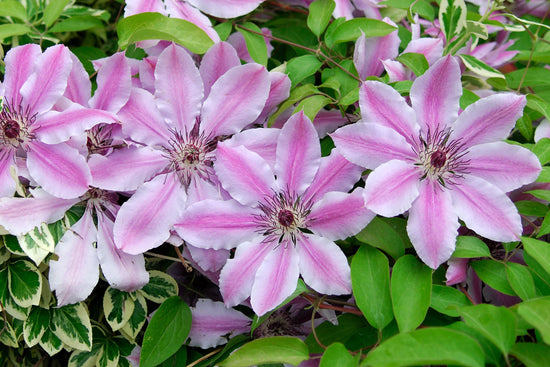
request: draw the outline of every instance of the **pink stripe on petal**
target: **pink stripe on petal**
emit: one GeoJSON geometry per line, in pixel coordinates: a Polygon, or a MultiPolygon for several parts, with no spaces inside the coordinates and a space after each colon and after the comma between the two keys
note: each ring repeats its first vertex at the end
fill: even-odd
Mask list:
{"type": "Polygon", "coordinates": [[[376,123],[392,129],[405,138],[409,144],[413,144],[419,133],[419,128],[416,122],[414,110],[408,105],[403,97],[398,92],[388,85],[374,81],[366,81],[361,87],[359,93],[359,102],[363,121],[369,123],[376,123]]]}
{"type": "Polygon", "coordinates": [[[60,258],[56,261],[50,261],[49,281],[51,290],[56,293],[58,307],[79,302],[85,300],[91,293],[98,281],[99,277],[99,264],[96,250],[93,244],[97,238],[97,234],[91,214],[87,209],[81,219],[70,228],[63,236],[55,248],[55,254],[60,258]]]}
{"type": "MultiPolygon", "coordinates": [[[[251,306],[255,313],[260,316],[273,309],[289,297],[296,288],[299,275],[299,263],[300,259],[295,247],[292,243],[283,243],[278,244],[272,251],[267,254],[257,271],[251,293],[251,306]]],[[[265,245],[272,246],[276,244],[273,244],[265,245]]]]}
{"type": "Polygon", "coordinates": [[[277,143],[281,130],[277,128],[256,128],[245,130],[235,135],[230,139],[225,141],[224,144],[230,147],[235,147],[242,145],[247,149],[258,154],[268,162],[269,166],[273,168],[275,164],[277,143]]]}
{"type": "Polygon", "coordinates": [[[319,201],[314,204],[308,217],[307,228],[320,235],[330,240],[344,239],[348,237],[356,234],[360,231],[374,218],[375,214],[366,208],[364,204],[363,191],[355,189],[351,194],[343,192],[329,192],[319,201]]]}
{"type": "Polygon", "coordinates": [[[172,44],[165,49],[159,56],[155,71],[155,84],[156,90],[155,94],[157,104],[160,112],[168,121],[176,126],[181,131],[190,131],[194,125],[196,116],[198,116],[203,98],[203,85],[201,77],[195,64],[186,50],[182,47],[172,44]]]}
{"type": "Polygon", "coordinates": [[[216,17],[225,18],[234,18],[248,13],[255,9],[264,0],[187,0],[193,5],[205,13],[216,17]]]}
{"type": "Polygon", "coordinates": [[[416,112],[417,120],[425,134],[429,131],[433,132],[449,127],[457,119],[459,108],[459,100],[462,94],[461,74],[458,62],[450,55],[439,60],[435,63],[421,76],[416,79],[413,84],[410,91],[410,97],[413,107],[416,112]]]}
{"type": "Polygon", "coordinates": [[[481,178],[499,187],[502,191],[507,192],[511,191],[536,180],[540,173],[541,169],[540,162],[536,155],[527,149],[520,146],[513,145],[502,142],[489,143],[477,145],[470,148],[465,158],[469,160],[468,167],[468,173],[481,178]]]}
{"type": "Polygon", "coordinates": [[[452,127],[451,139],[456,140],[460,139],[467,146],[491,142],[504,139],[508,136],[515,125],[516,120],[521,117],[526,101],[525,96],[511,93],[500,93],[483,98],[477,101],[465,109],[455,122],[452,127]]]}
{"type": "Polygon", "coordinates": [[[380,166],[375,170],[369,174],[366,181],[364,195],[366,207],[378,214],[388,217],[393,217],[406,211],[410,208],[412,203],[418,197],[418,188],[421,175],[421,171],[416,167],[413,164],[397,160],[392,160],[380,166]]]}
{"type": "Polygon", "coordinates": [[[460,219],[464,221],[467,227],[473,230],[480,235],[494,241],[506,242],[517,241],[522,232],[522,228],[521,219],[515,206],[509,198],[497,187],[480,178],[472,176],[468,176],[462,181],[453,187],[450,193],[452,197],[453,205],[460,219]]]}
{"type": "Polygon", "coordinates": [[[215,164],[214,168],[223,188],[229,192],[231,196],[244,205],[255,205],[266,197],[271,197],[273,193],[272,189],[275,185],[275,179],[272,171],[267,162],[256,153],[249,151],[244,146],[232,147],[222,143],[218,144],[215,164]]]}
{"type": "Polygon", "coordinates": [[[91,95],[91,83],[88,74],[75,54],[71,53],[72,68],[67,81],[67,86],[63,95],[70,100],[83,106],[87,106],[91,95]]]}
{"type": "Polygon", "coordinates": [[[216,272],[220,270],[226,263],[230,256],[230,251],[225,249],[221,249],[217,250],[213,249],[207,249],[196,247],[187,243],[186,247],[190,254],[192,259],[196,262],[201,269],[208,272],[216,272]]]}
{"type": "Polygon", "coordinates": [[[241,64],[236,51],[228,42],[218,42],[208,50],[203,57],[199,69],[203,81],[205,92],[205,98],[209,95],[212,85],[225,73],[230,69],[241,64]]]}
{"type": "Polygon", "coordinates": [[[284,101],[289,97],[291,84],[290,78],[286,74],[278,72],[271,71],[269,72],[270,84],[270,89],[269,94],[264,107],[260,115],[256,121],[259,124],[264,124],[267,120],[271,113],[275,111],[278,105],[284,101]]]}
{"type": "Polygon", "coordinates": [[[448,261],[448,267],[446,273],[446,285],[451,286],[459,283],[466,282],[468,274],[468,264],[471,259],[465,258],[459,258],[451,257],[448,261]]]}
{"type": "Polygon", "coordinates": [[[299,256],[299,264],[300,272],[306,284],[310,286],[315,290],[321,293],[334,295],[347,294],[352,292],[350,269],[347,259],[341,249],[333,242],[325,238],[312,235],[305,235],[300,240],[297,249],[299,256]]]}
{"type": "Polygon", "coordinates": [[[239,304],[250,296],[256,273],[264,259],[272,250],[272,245],[257,241],[255,242],[246,242],[237,247],[234,258],[227,261],[220,273],[219,281],[220,289],[222,295],[226,306],[234,306],[239,304]]]}
{"type": "Polygon", "coordinates": [[[107,58],[98,72],[97,79],[97,83],[98,87],[90,101],[90,107],[115,113],[119,111],[122,106],[127,102],[131,92],[131,88],[132,84],[130,66],[125,56],[124,52],[119,52],[107,58]]]}
{"type": "MultiPolygon", "coordinates": [[[[356,42],[356,44],[353,59],[360,78],[364,80],[369,76],[380,76],[384,70],[381,60],[390,59],[394,59],[398,55],[400,41],[396,27],[396,30],[385,36],[381,37],[372,37],[366,38],[363,33],[356,42]]],[[[387,18],[383,20],[389,24],[397,27],[395,23],[387,18]]]]}
{"type": "Polygon", "coordinates": [[[169,238],[171,229],[181,216],[185,208],[186,194],[179,181],[175,176],[169,174],[158,176],[141,186],[128,201],[124,203],[118,212],[114,227],[114,236],[117,247],[127,253],[135,255],[159,246],[169,238]]]}
{"type": "Polygon", "coordinates": [[[214,200],[205,200],[196,203],[188,207],[179,220],[175,223],[174,227],[181,238],[193,245],[201,248],[226,249],[230,249],[256,236],[254,232],[256,228],[254,217],[257,211],[241,205],[233,200],[224,201],[214,200]]]}
{"type": "Polygon", "coordinates": [[[204,102],[201,113],[201,131],[207,135],[211,134],[215,136],[230,135],[238,132],[248,125],[255,121],[264,108],[269,92],[270,86],[269,75],[265,67],[257,64],[247,64],[232,68],[219,78],[212,87],[209,96],[204,102]]]}
{"type": "Polygon", "coordinates": [[[10,167],[13,166],[15,167],[15,153],[13,149],[0,148],[0,197],[12,197],[16,190],[16,181],[12,176],[10,171],[10,167]]]}
{"type": "Polygon", "coordinates": [[[6,53],[5,60],[4,96],[7,102],[17,107],[21,102],[21,97],[20,90],[24,83],[31,75],[34,68],[34,62],[38,59],[42,52],[40,46],[36,44],[27,44],[22,46],[14,47],[6,53]]]}
{"type": "Polygon", "coordinates": [[[318,170],[321,156],[321,152],[318,135],[309,118],[305,115],[302,110],[289,118],[283,127],[278,140],[274,172],[283,189],[300,194],[306,190],[313,180],[318,170]]]}
{"type": "Polygon", "coordinates": [[[409,217],[407,225],[407,231],[413,245],[417,253],[423,262],[433,269],[435,269],[441,264],[449,259],[454,251],[457,233],[459,226],[458,218],[453,207],[449,190],[440,188],[439,183],[429,181],[427,178],[420,185],[418,198],[414,201],[409,212],[409,217]]]}
{"type": "Polygon", "coordinates": [[[50,46],[37,60],[33,72],[21,88],[21,94],[25,105],[31,107],[31,114],[45,112],[51,108],[63,94],[66,88],[68,77],[71,71],[72,63],[69,49],[63,45],[50,46]]]}
{"type": "Polygon", "coordinates": [[[27,165],[30,174],[35,181],[46,191],[52,195],[60,198],[69,199],[77,197],[85,193],[92,180],[90,170],[84,157],[80,155],[78,151],[63,143],[54,145],[48,145],[37,141],[28,144],[27,165]]]}

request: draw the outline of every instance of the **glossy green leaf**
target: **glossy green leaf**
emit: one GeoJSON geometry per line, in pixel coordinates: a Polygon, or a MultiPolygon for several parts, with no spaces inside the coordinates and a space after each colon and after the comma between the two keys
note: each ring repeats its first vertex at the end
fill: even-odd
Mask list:
{"type": "Polygon", "coordinates": [[[459,34],[466,25],[467,8],[464,0],[441,0],[438,17],[441,29],[448,43],[455,35],[459,34]]]}
{"type": "Polygon", "coordinates": [[[521,68],[521,69],[510,72],[505,75],[507,83],[509,88],[516,89],[519,87],[524,87],[545,86],[550,84],[550,70],[542,67],[530,67],[526,69],[521,68]]]}
{"type": "Polygon", "coordinates": [[[169,275],[163,272],[156,270],[150,270],[149,273],[149,282],[138,292],[142,293],[145,298],[156,303],[160,303],[164,302],[168,298],[177,295],[178,291],[178,286],[176,281],[169,275]]]}
{"type": "Polygon", "coordinates": [[[189,333],[191,326],[191,311],[185,302],[179,296],[174,296],[165,300],[156,311],[150,321],[144,335],[140,359],[140,366],[144,367],[155,366],[168,358],[177,351],[185,341],[189,333]]]}
{"type": "Polygon", "coordinates": [[[477,237],[471,236],[458,236],[456,243],[456,248],[452,256],[454,257],[463,258],[490,257],[491,255],[490,251],[486,243],[477,237]]]}
{"type": "Polygon", "coordinates": [[[361,246],[353,258],[351,265],[351,273],[353,292],[357,305],[371,325],[378,329],[382,329],[388,325],[393,319],[393,312],[391,300],[390,287],[389,262],[386,256],[378,250],[369,246],[361,246]]]}
{"type": "Polygon", "coordinates": [[[550,244],[546,242],[534,239],[527,237],[522,237],[522,241],[525,251],[542,266],[546,273],[550,275],[550,244]]]}
{"type": "Polygon", "coordinates": [[[303,361],[309,359],[309,352],[307,347],[302,340],[294,337],[282,336],[277,336],[258,339],[249,342],[233,352],[227,359],[218,364],[222,367],[245,367],[262,364],[273,363],[288,363],[293,365],[297,365],[303,361]]]}
{"type": "Polygon", "coordinates": [[[319,367],[332,367],[336,366],[341,367],[356,367],[357,365],[356,357],[352,356],[343,344],[339,343],[334,343],[329,346],[324,352],[320,362],[319,367]]]}
{"type": "Polygon", "coordinates": [[[24,322],[23,331],[24,339],[27,345],[27,346],[31,347],[37,344],[40,340],[45,331],[49,328],[50,322],[50,311],[41,307],[33,307],[28,317],[24,322]]]}
{"type": "Polygon", "coordinates": [[[430,307],[443,314],[453,317],[457,317],[460,315],[458,310],[463,306],[467,306],[472,304],[465,294],[455,288],[447,286],[437,285],[432,285],[432,290],[430,307]]]}
{"type": "Polygon", "coordinates": [[[422,75],[429,67],[428,62],[423,54],[417,53],[403,53],[397,57],[398,62],[399,61],[412,70],[415,75],[418,76],[422,75]]]}
{"type": "Polygon", "coordinates": [[[395,259],[403,256],[408,239],[406,236],[406,221],[402,220],[399,218],[384,218],[377,216],[360,232],[355,236],[357,240],[383,250],[395,259]]]}
{"type": "Polygon", "coordinates": [[[537,142],[532,150],[537,156],[539,159],[542,165],[546,164],[546,163],[550,162],[550,138],[542,138],[537,142]]]}
{"type": "Polygon", "coordinates": [[[413,330],[419,326],[423,321],[431,302],[432,282],[431,269],[422,263],[415,257],[411,255],[405,255],[397,260],[392,270],[391,283],[391,291],[392,301],[395,318],[401,332],[405,332],[413,330]]]}
{"type": "Polygon", "coordinates": [[[536,201],[522,200],[514,202],[514,203],[519,213],[528,216],[544,217],[548,211],[548,206],[542,203],[536,201]]]}
{"type": "Polygon", "coordinates": [[[542,298],[533,299],[519,303],[517,310],[519,315],[526,321],[536,329],[538,330],[546,344],[550,344],[550,297],[540,297],[542,298]]]}
{"type": "Polygon", "coordinates": [[[307,77],[312,75],[316,73],[321,67],[322,63],[316,56],[312,55],[304,55],[292,59],[287,62],[286,71],[291,81],[293,87],[298,84],[307,77]]]}
{"type": "Polygon", "coordinates": [[[218,34],[221,40],[223,41],[227,40],[228,37],[231,33],[233,29],[233,23],[230,21],[226,21],[220,23],[215,26],[214,25],[214,29],[218,34]]]}
{"type": "Polygon", "coordinates": [[[527,107],[528,107],[537,111],[544,115],[547,119],[550,119],[550,103],[549,103],[545,100],[539,96],[534,94],[528,94],[527,96],[526,94],[527,103],[527,107]]]}
{"type": "Polygon", "coordinates": [[[50,1],[44,10],[43,21],[46,27],[50,27],[59,17],[63,11],[63,10],[72,0],[57,0],[55,1],[50,1]]]}
{"type": "Polygon", "coordinates": [[[19,1],[13,0],[2,0],[0,3],[0,16],[7,17],[12,17],[17,18],[24,21],[27,20],[27,13],[25,7],[19,1]]]}
{"type": "Polygon", "coordinates": [[[260,28],[255,24],[250,22],[246,22],[241,26],[235,27],[244,37],[248,52],[253,60],[258,63],[262,65],[266,66],[268,58],[267,47],[264,37],[260,28]]]}
{"type": "Polygon", "coordinates": [[[506,272],[506,266],[502,263],[492,260],[471,261],[470,266],[473,268],[480,279],[491,287],[500,292],[509,295],[516,295],[514,291],[510,286],[506,272]]]}
{"type": "Polygon", "coordinates": [[[542,344],[528,343],[516,343],[510,351],[510,354],[516,358],[520,361],[527,367],[545,367],[550,366],[550,346],[542,344]]]}
{"type": "Polygon", "coordinates": [[[307,116],[312,122],[316,116],[322,108],[333,102],[331,99],[325,96],[321,95],[314,95],[316,96],[311,96],[301,101],[296,107],[294,113],[301,111],[307,116]]]}
{"type": "Polygon", "coordinates": [[[87,15],[83,15],[79,16],[74,16],[59,22],[52,27],[49,31],[53,33],[60,32],[70,32],[83,31],[91,28],[100,27],[104,27],[104,23],[99,19],[95,17],[87,15]]]}
{"type": "Polygon", "coordinates": [[[488,304],[478,304],[480,305],[468,306],[461,308],[460,313],[463,319],[466,324],[479,332],[499,348],[503,355],[506,355],[514,343],[516,338],[516,318],[513,312],[504,307],[498,307],[488,304]]]}
{"type": "Polygon", "coordinates": [[[522,300],[526,300],[531,299],[537,297],[537,294],[535,284],[529,268],[523,265],[516,263],[508,262],[506,267],[506,271],[508,278],[509,283],[514,291],[522,300]]]}
{"type": "Polygon", "coordinates": [[[90,351],[92,344],[92,328],[88,312],[84,303],[78,303],[57,308],[50,309],[51,315],[51,320],[53,323],[55,335],[65,344],[76,349],[90,351]]]}
{"type": "Polygon", "coordinates": [[[119,47],[123,49],[127,48],[129,44],[144,40],[157,39],[171,41],[179,44],[185,47],[193,53],[202,54],[206,52],[214,43],[206,33],[200,28],[191,22],[177,18],[169,18],[158,13],[150,13],[146,12],[130,16],[120,20],[117,26],[117,30],[119,47]]]}
{"type": "Polygon", "coordinates": [[[32,33],[33,32],[31,28],[25,25],[21,24],[4,24],[0,25],[0,42],[4,39],[8,37],[23,35],[28,33],[32,33]]]}
{"type": "Polygon", "coordinates": [[[420,329],[399,334],[383,342],[368,354],[360,366],[383,367],[397,367],[415,365],[449,365],[475,367],[485,367],[483,350],[475,340],[467,335],[450,329],[438,327],[420,329]]]}
{"type": "Polygon", "coordinates": [[[293,107],[297,103],[302,100],[310,96],[322,93],[316,87],[311,84],[305,84],[292,89],[289,98],[284,102],[280,104],[276,112],[272,114],[268,121],[268,127],[272,127],[276,119],[285,111],[289,108],[293,107]]]}
{"type": "Polygon", "coordinates": [[[397,28],[380,20],[364,18],[356,18],[344,22],[338,26],[336,28],[331,34],[326,33],[325,40],[328,46],[331,47],[335,44],[342,42],[356,41],[363,31],[366,37],[378,37],[387,35],[397,30],[397,28]]]}
{"type": "Polygon", "coordinates": [[[549,233],[550,233],[550,210],[544,217],[544,218],[540,226],[539,232],[537,233],[537,237],[539,238],[549,233]]]}
{"type": "Polygon", "coordinates": [[[103,309],[106,320],[111,327],[113,331],[119,330],[121,328],[128,322],[134,311],[134,302],[128,293],[109,287],[104,294],[103,303],[103,309]]]}
{"type": "Polygon", "coordinates": [[[534,190],[530,190],[525,192],[534,196],[537,198],[547,201],[550,199],[550,190],[538,189],[534,190]]]}
{"type": "Polygon", "coordinates": [[[27,307],[39,304],[42,287],[42,278],[40,273],[36,267],[31,262],[24,260],[19,260],[9,264],[8,271],[8,285],[10,293],[14,301],[21,307],[27,307]]]}
{"type": "Polygon", "coordinates": [[[308,17],[307,20],[307,24],[309,28],[316,36],[320,36],[324,31],[329,23],[333,12],[335,8],[335,4],[334,0],[317,0],[310,4],[308,17]]]}

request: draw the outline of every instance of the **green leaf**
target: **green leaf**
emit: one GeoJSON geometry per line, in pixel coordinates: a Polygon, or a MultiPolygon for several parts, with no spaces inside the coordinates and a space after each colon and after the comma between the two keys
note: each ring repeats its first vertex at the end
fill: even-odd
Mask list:
{"type": "Polygon", "coordinates": [[[277,336],[258,339],[249,342],[233,352],[227,359],[218,364],[223,367],[245,367],[258,364],[277,363],[288,363],[294,365],[298,365],[303,361],[309,359],[309,352],[307,347],[302,340],[294,337],[282,336],[277,336]]]}
{"type": "Polygon", "coordinates": [[[284,102],[280,104],[276,112],[272,114],[268,121],[268,127],[272,127],[275,121],[284,111],[293,106],[301,100],[306,98],[312,95],[320,94],[321,93],[316,87],[311,84],[305,84],[292,89],[291,90],[289,98],[284,102]]]}
{"type": "Polygon", "coordinates": [[[130,341],[135,339],[145,323],[147,315],[147,304],[145,299],[142,294],[138,292],[134,301],[134,309],[129,320],[124,325],[120,330],[130,341]]]}
{"type": "Polygon", "coordinates": [[[544,165],[549,162],[550,162],[550,138],[541,138],[535,145],[532,151],[536,154],[540,161],[542,165],[544,165]]]}
{"type": "Polygon", "coordinates": [[[550,233],[550,210],[544,217],[544,218],[540,226],[540,228],[537,234],[537,237],[540,237],[550,233]]]}
{"type": "Polygon", "coordinates": [[[63,9],[73,0],[58,0],[54,1],[50,1],[44,10],[43,21],[45,25],[49,28],[59,17],[63,11],[63,9]]]}
{"type": "Polygon", "coordinates": [[[397,260],[392,270],[391,285],[391,294],[394,313],[400,332],[405,332],[413,330],[421,324],[425,317],[431,301],[431,291],[432,286],[431,269],[426,266],[411,255],[405,255],[397,260]]]}
{"type": "Polygon", "coordinates": [[[520,303],[517,308],[518,314],[541,334],[543,340],[546,344],[550,344],[550,297],[543,297],[541,298],[533,299],[520,303]]]}
{"type": "Polygon", "coordinates": [[[83,15],[79,16],[74,16],[59,22],[52,27],[49,31],[53,33],[62,32],[73,32],[86,30],[91,28],[100,27],[104,27],[104,23],[99,19],[95,17],[87,15],[83,15]]]}
{"type": "Polygon", "coordinates": [[[134,302],[128,293],[109,287],[104,294],[103,303],[103,309],[106,320],[111,327],[113,331],[116,331],[123,327],[128,321],[132,315],[134,310],[134,302]]]}
{"type": "Polygon", "coordinates": [[[28,347],[31,347],[37,344],[40,340],[45,331],[49,328],[50,322],[50,314],[49,310],[41,307],[33,307],[28,317],[24,322],[23,329],[23,333],[25,341],[28,347]]]}
{"type": "Polygon", "coordinates": [[[528,343],[516,343],[510,351],[510,354],[516,358],[520,361],[527,367],[545,367],[550,366],[550,346],[542,344],[528,343]]]}
{"type": "Polygon", "coordinates": [[[10,347],[17,348],[18,346],[17,339],[18,339],[12,326],[5,318],[0,317],[0,330],[2,331],[0,334],[0,342],[5,345],[10,347]]]}
{"type": "Polygon", "coordinates": [[[329,346],[324,352],[320,362],[319,367],[332,367],[336,366],[341,367],[357,367],[357,362],[355,357],[353,357],[343,344],[339,343],[334,343],[329,346]]]}
{"type": "Polygon", "coordinates": [[[241,26],[236,27],[239,32],[243,35],[249,53],[252,59],[256,62],[262,65],[266,66],[268,58],[267,47],[264,37],[260,28],[255,24],[250,22],[246,22],[241,26]]]}
{"type": "Polygon", "coordinates": [[[505,75],[507,83],[509,88],[516,89],[520,87],[525,87],[546,86],[550,84],[550,70],[542,67],[530,67],[526,69],[522,68],[518,70],[508,73],[505,75]]]}
{"type": "Polygon", "coordinates": [[[550,245],[549,243],[527,237],[522,237],[522,241],[525,251],[543,267],[547,274],[550,274],[550,245]]]}
{"type": "Polygon", "coordinates": [[[459,34],[466,25],[467,8],[464,0],[441,0],[439,11],[439,20],[441,29],[448,43],[451,41],[455,35],[459,34]]]}
{"type": "Polygon", "coordinates": [[[527,94],[526,97],[527,101],[527,105],[526,106],[534,110],[539,112],[545,116],[546,118],[550,120],[550,103],[547,102],[543,99],[537,95],[533,94],[527,94]]]}
{"type": "Polygon", "coordinates": [[[507,277],[505,264],[492,260],[471,261],[470,265],[475,271],[481,280],[491,287],[500,292],[512,296],[516,295],[510,285],[507,277]]]}
{"type": "Polygon", "coordinates": [[[31,262],[24,260],[19,260],[9,264],[8,281],[9,291],[15,302],[21,307],[26,307],[39,304],[42,286],[42,278],[40,273],[36,267],[31,262]]]}
{"type": "Polygon", "coordinates": [[[433,284],[432,286],[432,290],[430,307],[443,314],[453,317],[458,317],[460,314],[458,310],[463,306],[468,306],[472,304],[465,294],[461,292],[457,289],[452,287],[433,284]]]}
{"type": "Polygon", "coordinates": [[[162,363],[157,366],[159,367],[170,367],[183,366],[187,365],[187,347],[186,345],[182,345],[178,351],[167,359],[162,363]]]}
{"type": "Polygon", "coordinates": [[[206,52],[214,43],[206,33],[200,28],[191,22],[177,18],[169,18],[158,13],[153,13],[147,12],[130,16],[123,19],[118,23],[117,30],[119,47],[125,49],[129,44],[144,40],[157,39],[171,41],[179,44],[185,47],[193,53],[202,54],[206,52]]]}
{"type": "Polygon", "coordinates": [[[173,296],[165,300],[155,312],[144,334],[140,359],[140,366],[144,367],[155,366],[165,360],[177,351],[185,341],[189,333],[191,326],[191,312],[189,308],[182,299],[177,296],[173,296]]]}
{"type": "Polygon", "coordinates": [[[156,303],[160,303],[164,302],[168,298],[174,296],[178,294],[178,286],[176,281],[172,277],[165,273],[157,270],[149,271],[149,281],[140,291],[145,298],[156,303]]]}
{"type": "Polygon", "coordinates": [[[503,79],[505,78],[503,74],[497,70],[481,61],[473,56],[469,55],[461,54],[459,56],[462,60],[465,65],[468,69],[476,74],[486,78],[499,78],[503,79]]]}
{"type": "Polygon", "coordinates": [[[327,46],[331,47],[335,44],[343,42],[356,41],[363,31],[366,37],[378,37],[387,35],[397,30],[397,28],[380,20],[364,18],[356,18],[344,22],[337,27],[331,34],[326,33],[325,38],[327,46]]]}
{"type": "Polygon", "coordinates": [[[50,309],[51,314],[51,318],[54,328],[53,332],[65,344],[76,349],[90,351],[92,344],[92,329],[88,311],[83,303],[78,303],[57,308],[50,309]]]}
{"type": "Polygon", "coordinates": [[[499,348],[503,355],[507,355],[510,349],[514,343],[516,338],[516,318],[513,312],[504,307],[498,307],[488,304],[478,304],[480,305],[468,306],[461,308],[460,313],[463,319],[466,324],[479,332],[490,341],[499,348]]]}
{"type": "Polygon", "coordinates": [[[415,75],[419,76],[425,73],[429,66],[428,62],[423,54],[417,53],[403,53],[397,57],[398,62],[399,61],[412,70],[415,75]]]}
{"type": "Polygon", "coordinates": [[[305,114],[312,122],[316,116],[323,107],[331,103],[332,101],[331,99],[325,96],[321,95],[314,95],[316,96],[311,96],[301,101],[296,107],[294,113],[301,111],[304,111],[305,114]]]}
{"type": "Polygon", "coordinates": [[[317,56],[311,55],[305,55],[303,56],[295,57],[288,61],[286,69],[286,72],[291,80],[292,86],[296,86],[298,84],[307,77],[316,73],[320,68],[322,66],[322,62],[318,60],[317,56]]]}
{"type": "Polygon", "coordinates": [[[458,236],[456,243],[456,248],[452,256],[454,257],[463,258],[490,257],[491,255],[490,251],[486,243],[480,239],[476,237],[470,236],[458,236]]]}
{"type": "Polygon", "coordinates": [[[540,202],[523,200],[521,201],[517,201],[514,203],[519,213],[528,216],[544,217],[548,211],[548,206],[540,202]]]}
{"type": "Polygon", "coordinates": [[[19,1],[13,0],[2,0],[0,3],[0,16],[7,17],[13,17],[25,21],[27,20],[27,13],[25,8],[19,1]]]}
{"type": "Polygon", "coordinates": [[[536,189],[537,190],[533,190],[525,191],[525,193],[531,194],[537,198],[548,201],[550,198],[550,190],[536,189]]]}
{"type": "Polygon", "coordinates": [[[395,259],[402,257],[405,251],[406,239],[406,221],[398,218],[384,218],[377,216],[360,232],[355,236],[357,240],[383,250],[395,259]]]}
{"type": "Polygon", "coordinates": [[[52,329],[53,326],[52,323],[53,322],[50,318],[50,326],[46,329],[41,338],[39,344],[50,356],[57,354],[63,347],[63,343],[59,337],[55,335],[52,329]]]}
{"type": "Polygon", "coordinates": [[[225,41],[231,33],[233,29],[233,23],[230,21],[226,21],[220,23],[215,26],[214,25],[214,29],[218,34],[219,36],[222,41],[225,41]]]}
{"type": "Polygon", "coordinates": [[[483,351],[477,341],[463,333],[440,327],[434,327],[415,330],[411,332],[398,334],[383,342],[368,354],[361,366],[383,367],[397,367],[415,365],[449,365],[475,367],[481,367],[485,366],[483,351]]]}
{"type": "Polygon", "coordinates": [[[507,263],[506,271],[510,285],[515,292],[522,300],[526,300],[531,299],[537,297],[537,294],[535,284],[529,268],[523,265],[511,262],[507,263]]]}
{"type": "Polygon", "coordinates": [[[386,256],[378,250],[369,246],[361,246],[353,258],[351,265],[351,273],[353,292],[358,307],[363,313],[370,324],[377,329],[382,329],[388,325],[393,319],[393,312],[391,300],[390,287],[389,262],[386,256]]]}
{"type": "Polygon", "coordinates": [[[0,44],[3,39],[4,39],[9,37],[23,35],[28,33],[32,33],[32,29],[29,27],[25,25],[21,24],[3,24],[1,25],[0,26],[0,44]]]}
{"type": "Polygon", "coordinates": [[[316,36],[320,36],[326,28],[332,16],[332,14],[335,8],[335,4],[334,0],[317,0],[310,4],[308,17],[307,20],[307,24],[309,28],[316,36]]]}

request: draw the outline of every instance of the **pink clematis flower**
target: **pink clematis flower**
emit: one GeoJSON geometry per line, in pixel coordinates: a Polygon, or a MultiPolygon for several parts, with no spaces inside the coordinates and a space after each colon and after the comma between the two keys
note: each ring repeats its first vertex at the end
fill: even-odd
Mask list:
{"type": "Polygon", "coordinates": [[[350,269],[345,255],[333,241],[357,234],[375,215],[364,207],[361,189],[348,193],[361,176],[361,168],[349,162],[337,152],[321,159],[320,143],[314,127],[302,111],[291,117],[281,130],[277,144],[275,165],[271,165],[259,155],[245,148],[224,142],[218,145],[214,168],[223,186],[235,200],[204,200],[191,205],[176,224],[175,229],[182,238],[192,245],[217,249],[236,247],[235,257],[226,263],[220,274],[220,287],[226,306],[235,306],[249,297],[253,309],[259,316],[274,308],[294,291],[300,274],[306,283],[318,292],[329,294],[345,294],[351,292],[350,269]]]}
{"type": "Polygon", "coordinates": [[[459,115],[459,99],[462,92],[460,69],[457,61],[449,56],[438,61],[423,75],[415,80],[410,92],[411,106],[392,88],[382,83],[371,81],[364,82],[360,90],[360,105],[363,121],[340,129],[331,135],[341,153],[352,162],[373,170],[366,180],[364,195],[366,207],[381,215],[389,217],[409,211],[407,230],[412,243],[420,258],[429,266],[435,269],[449,258],[454,251],[459,218],[471,229],[488,239],[505,242],[518,240],[522,232],[521,220],[516,208],[505,193],[537,179],[541,167],[535,155],[525,148],[498,141],[506,138],[521,114],[526,102],[524,96],[508,93],[497,94],[481,99],[468,107],[459,115]]]}
{"type": "Polygon", "coordinates": [[[85,193],[91,180],[91,174],[84,157],[75,149],[66,143],[71,137],[81,134],[86,130],[101,122],[116,122],[115,116],[105,111],[86,108],[63,97],[72,68],[77,59],[72,57],[69,49],[62,45],[52,46],[43,53],[37,44],[28,44],[11,49],[5,56],[6,68],[2,109],[0,113],[0,196],[12,196],[15,191],[15,182],[10,173],[10,167],[16,167],[16,161],[25,162],[29,177],[46,191],[55,196],[67,199],[75,198],[85,193]],[[63,105],[62,111],[57,110],[56,103],[63,105]]]}

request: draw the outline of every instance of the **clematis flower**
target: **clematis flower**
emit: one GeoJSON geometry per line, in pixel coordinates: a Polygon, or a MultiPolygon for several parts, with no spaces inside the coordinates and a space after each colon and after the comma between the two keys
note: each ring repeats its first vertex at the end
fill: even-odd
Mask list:
{"type": "Polygon", "coordinates": [[[333,241],[356,234],[375,216],[364,207],[360,188],[348,193],[361,176],[361,168],[349,162],[337,152],[321,159],[320,143],[314,127],[302,111],[291,117],[283,127],[278,137],[274,167],[259,155],[241,146],[230,144],[231,140],[218,144],[214,168],[223,187],[235,200],[204,200],[195,203],[188,208],[174,227],[181,237],[193,246],[219,249],[236,247],[235,255],[222,269],[219,280],[222,295],[227,306],[237,305],[249,297],[254,311],[261,315],[274,308],[294,291],[300,274],[306,283],[318,292],[329,294],[346,294],[351,292],[350,269],[345,255],[333,241]]]}
{"type": "Polygon", "coordinates": [[[341,128],[331,135],[339,151],[352,162],[373,170],[366,180],[364,195],[366,207],[383,216],[391,217],[409,211],[407,232],[417,253],[426,264],[434,269],[449,258],[454,251],[459,217],[468,228],[491,240],[504,242],[517,241],[522,232],[521,219],[514,205],[505,193],[537,179],[541,167],[535,155],[525,148],[498,141],[506,138],[521,114],[526,102],[524,96],[508,93],[497,94],[481,99],[469,106],[459,115],[459,99],[462,92],[459,63],[449,55],[437,62],[423,75],[415,80],[410,91],[411,106],[392,88],[380,82],[368,81],[361,86],[360,93],[361,122],[341,128]]]}
{"type": "Polygon", "coordinates": [[[10,167],[17,167],[16,161],[24,162],[31,179],[52,195],[66,199],[75,198],[85,193],[91,180],[91,174],[84,157],[75,149],[65,142],[71,137],[81,134],[86,130],[101,122],[111,123],[116,121],[113,115],[105,111],[86,108],[63,97],[72,65],[78,61],[72,58],[69,49],[62,45],[52,46],[43,53],[37,44],[28,44],[11,49],[5,57],[6,68],[0,116],[0,196],[12,196],[15,191],[15,182],[10,173],[10,167]],[[56,103],[63,101],[63,111],[56,110],[56,103]]]}

